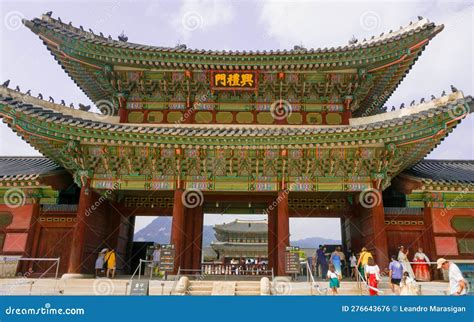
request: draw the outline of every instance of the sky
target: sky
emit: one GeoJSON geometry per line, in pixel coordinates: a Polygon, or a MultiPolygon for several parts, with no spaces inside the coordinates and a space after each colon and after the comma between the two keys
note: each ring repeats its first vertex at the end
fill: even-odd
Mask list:
{"type": "MultiPolygon", "coordinates": [[[[0,81],[11,79],[10,87],[18,85],[24,91],[31,89],[33,94],[41,92],[45,97],[52,96],[58,101],[62,98],[68,103],[92,104],[56,62],[39,39],[28,29],[21,24],[21,18],[35,18],[48,11],[53,11],[53,17],[59,17],[66,22],[72,21],[75,26],[83,25],[86,30],[90,28],[96,33],[102,32],[115,38],[124,30],[130,42],[161,46],[174,46],[185,43],[190,48],[225,50],[257,50],[290,49],[297,45],[313,48],[345,45],[354,36],[359,39],[366,38],[404,26],[422,16],[438,24],[445,24],[445,29],[430,42],[423,54],[386,104],[398,106],[402,103],[409,104],[413,99],[428,98],[433,94],[437,96],[453,84],[467,95],[473,95],[473,59],[474,1],[468,1],[241,1],[216,0],[152,1],[17,1],[0,0],[0,81]]],[[[427,157],[438,159],[474,159],[474,119],[471,115],[427,157]]],[[[39,155],[36,151],[18,137],[2,123],[0,127],[0,155],[39,155]]],[[[312,230],[302,225],[296,233],[304,237],[312,230]]]]}

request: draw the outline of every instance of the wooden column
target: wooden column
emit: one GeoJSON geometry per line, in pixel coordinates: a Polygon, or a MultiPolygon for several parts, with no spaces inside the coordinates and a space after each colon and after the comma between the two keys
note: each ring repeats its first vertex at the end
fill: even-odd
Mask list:
{"type": "Polygon", "coordinates": [[[183,255],[185,220],[184,216],[185,212],[185,208],[182,201],[183,189],[176,189],[174,193],[173,216],[172,222],[171,237],[171,242],[175,248],[175,262],[174,273],[177,273],[179,267],[181,267],[183,263],[182,262],[183,255]]]}
{"type": "MultiPolygon", "coordinates": [[[[31,218],[30,223],[28,230],[28,235],[25,249],[23,257],[35,257],[36,250],[38,242],[38,235],[41,228],[38,223],[38,221],[40,214],[40,201],[38,197],[33,199],[31,218]]],[[[33,269],[34,262],[20,262],[20,271],[25,272],[29,270],[29,269],[33,269]]]]}
{"type": "Polygon", "coordinates": [[[282,276],[286,275],[285,272],[285,255],[286,247],[289,246],[289,218],[288,193],[285,191],[279,191],[277,201],[278,201],[277,222],[277,248],[278,252],[277,275],[282,276]]]}
{"type": "Polygon", "coordinates": [[[194,228],[195,212],[195,207],[186,209],[184,218],[185,222],[184,224],[185,228],[183,258],[182,260],[184,269],[192,269],[193,257],[194,228]]]}
{"type": "MultiPolygon", "coordinates": [[[[434,245],[433,220],[433,214],[432,209],[428,203],[429,202],[425,202],[423,211],[424,231],[422,232],[423,250],[430,260],[431,261],[435,261],[437,257],[436,258],[436,253],[434,245]]],[[[441,278],[440,274],[440,270],[436,269],[432,270],[431,268],[434,266],[430,266],[431,279],[439,279],[441,278]]],[[[413,254],[410,255],[413,256],[413,254]]]]}
{"type": "Polygon", "coordinates": [[[68,273],[81,273],[82,262],[84,247],[85,238],[85,234],[88,217],[87,212],[91,205],[93,192],[90,188],[90,182],[91,181],[87,180],[86,184],[82,186],[80,194],[79,202],[76,217],[76,221],[72,236],[72,243],[68,266],[68,273]]]}
{"type": "MultiPolygon", "coordinates": [[[[389,261],[388,246],[385,225],[384,207],[382,198],[380,198],[380,202],[369,209],[373,228],[373,237],[374,253],[375,259],[377,263],[381,270],[382,270],[388,267],[389,261]]],[[[382,192],[380,191],[380,196],[382,196],[382,192]]]]}
{"type": "Polygon", "coordinates": [[[273,268],[274,272],[278,271],[277,270],[277,260],[278,256],[277,243],[277,209],[273,208],[267,213],[268,219],[268,256],[269,268],[273,268]]]}
{"type": "Polygon", "coordinates": [[[194,238],[192,248],[193,257],[192,265],[192,269],[201,269],[202,247],[203,225],[204,214],[202,207],[196,207],[194,210],[194,231],[193,236],[194,238]]]}

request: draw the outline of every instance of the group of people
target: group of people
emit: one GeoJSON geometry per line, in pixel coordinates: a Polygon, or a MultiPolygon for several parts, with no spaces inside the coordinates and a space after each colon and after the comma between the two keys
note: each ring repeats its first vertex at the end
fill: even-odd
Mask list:
{"type": "Polygon", "coordinates": [[[103,248],[99,253],[95,263],[95,277],[98,278],[100,277],[115,278],[116,268],[116,254],[114,249],[103,248]]]}
{"type": "MultiPolygon", "coordinates": [[[[357,258],[351,251],[349,257],[349,263],[345,261],[346,256],[338,246],[327,258],[326,249],[324,246],[320,246],[317,251],[316,256],[316,268],[322,278],[327,278],[329,281],[329,287],[334,295],[338,293],[338,289],[343,276],[343,264],[350,264],[350,277],[358,280],[362,279],[367,283],[370,295],[379,295],[378,285],[381,280],[382,273],[379,267],[376,263],[372,254],[367,248],[363,247],[357,258]]],[[[430,281],[431,277],[430,270],[430,260],[420,247],[413,257],[413,262],[409,262],[409,250],[400,245],[398,255],[391,255],[391,260],[388,270],[392,292],[397,295],[415,295],[419,294],[419,289],[417,281],[430,281]]],[[[458,266],[454,263],[440,257],[437,262],[437,268],[440,269],[448,270],[450,289],[450,295],[466,295],[467,283],[462,274],[458,266]]]]}

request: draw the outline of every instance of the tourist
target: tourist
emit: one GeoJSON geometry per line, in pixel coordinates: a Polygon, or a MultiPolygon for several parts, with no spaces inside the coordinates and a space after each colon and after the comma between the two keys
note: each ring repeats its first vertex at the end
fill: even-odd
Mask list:
{"type": "Polygon", "coordinates": [[[114,249],[110,249],[106,254],[104,258],[106,264],[107,270],[106,274],[107,278],[115,278],[116,266],[116,254],[114,249]]]}
{"type": "Polygon", "coordinates": [[[415,278],[415,276],[412,268],[408,258],[409,252],[410,251],[403,246],[400,246],[399,249],[398,257],[398,261],[403,265],[404,271],[404,272],[408,272],[410,277],[413,278],[415,278]]]}
{"type": "Polygon", "coordinates": [[[325,252],[326,250],[326,248],[322,245],[320,245],[318,250],[317,251],[317,260],[318,274],[322,279],[326,279],[327,269],[328,271],[328,265],[325,252]]]}
{"type": "Polygon", "coordinates": [[[413,260],[416,264],[413,265],[415,277],[417,281],[430,281],[430,272],[429,265],[430,261],[426,254],[424,253],[422,248],[420,246],[415,254],[413,260]]]}
{"type": "Polygon", "coordinates": [[[378,291],[377,289],[378,283],[381,279],[380,275],[380,271],[379,267],[375,263],[373,257],[369,257],[367,263],[367,264],[364,268],[365,275],[369,289],[369,294],[372,296],[378,295],[378,291]]]}
{"type": "Polygon", "coordinates": [[[449,295],[466,295],[467,293],[466,288],[467,290],[467,282],[464,278],[461,271],[458,266],[454,263],[443,258],[439,258],[437,261],[437,268],[439,269],[448,270],[449,284],[449,295]]]}
{"type": "Polygon", "coordinates": [[[152,256],[152,260],[153,264],[154,275],[157,276],[160,274],[159,269],[161,257],[161,245],[157,243],[155,246],[152,256]]]}
{"type": "Polygon", "coordinates": [[[349,258],[351,272],[350,273],[350,277],[353,279],[355,279],[357,272],[356,274],[357,264],[357,259],[354,253],[351,253],[350,257],[349,258]]]}
{"type": "Polygon", "coordinates": [[[393,293],[396,294],[400,294],[400,284],[403,274],[403,267],[401,263],[397,260],[397,256],[393,255],[391,257],[391,261],[389,265],[389,269],[390,285],[393,293]]]}
{"type": "Polygon", "coordinates": [[[357,264],[358,269],[362,278],[365,278],[365,267],[367,264],[370,258],[373,258],[372,254],[368,251],[366,247],[363,247],[359,256],[359,258],[357,264]]]}
{"type": "Polygon", "coordinates": [[[409,272],[404,272],[403,275],[402,279],[400,283],[400,295],[404,296],[409,295],[418,295],[418,286],[414,278],[410,277],[409,272]]]}
{"type": "Polygon", "coordinates": [[[333,266],[334,265],[336,271],[341,277],[342,275],[341,263],[344,257],[344,255],[341,251],[339,245],[331,255],[330,258],[330,262],[333,266]]]}
{"type": "Polygon", "coordinates": [[[337,289],[340,287],[340,281],[341,277],[340,273],[338,273],[333,264],[329,264],[329,269],[327,273],[327,277],[329,280],[329,287],[332,291],[333,295],[339,294],[338,293],[337,289]]]}
{"type": "Polygon", "coordinates": [[[104,258],[107,251],[107,248],[103,248],[99,253],[95,263],[95,277],[98,278],[101,276],[101,272],[105,271],[104,270],[104,258]]]}

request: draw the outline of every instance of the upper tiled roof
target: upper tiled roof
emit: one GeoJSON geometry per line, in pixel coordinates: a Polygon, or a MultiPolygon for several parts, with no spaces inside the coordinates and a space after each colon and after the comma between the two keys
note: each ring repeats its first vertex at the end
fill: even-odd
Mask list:
{"type": "Polygon", "coordinates": [[[23,19],[23,23],[30,29],[37,28],[42,28],[49,29],[76,40],[80,40],[91,43],[104,45],[109,47],[124,48],[145,51],[165,52],[204,55],[235,55],[239,56],[258,55],[270,56],[275,55],[284,55],[288,54],[295,55],[300,55],[318,53],[327,53],[361,49],[386,44],[396,41],[423,30],[432,29],[437,33],[443,29],[444,25],[436,25],[425,18],[414,22],[410,22],[410,24],[395,31],[390,30],[387,34],[383,33],[379,36],[373,36],[367,40],[360,41],[350,44],[336,47],[312,48],[308,49],[304,48],[288,50],[237,51],[191,49],[180,47],[167,47],[146,45],[116,40],[74,27],[72,24],[66,24],[49,16],[44,15],[40,18],[35,18],[31,20],[23,19]]]}
{"type": "Polygon", "coordinates": [[[0,159],[0,181],[15,180],[33,180],[44,174],[61,169],[55,162],[45,157],[11,156],[2,156],[0,159]]]}
{"type": "Polygon", "coordinates": [[[427,181],[432,180],[432,181],[450,183],[474,183],[474,160],[434,160],[426,159],[419,162],[412,167],[404,171],[405,174],[427,181]]]}
{"type": "Polygon", "coordinates": [[[241,220],[237,219],[229,223],[225,223],[221,225],[215,225],[213,229],[220,231],[232,232],[243,233],[266,233],[268,229],[268,225],[266,221],[262,220],[241,220]]]}

